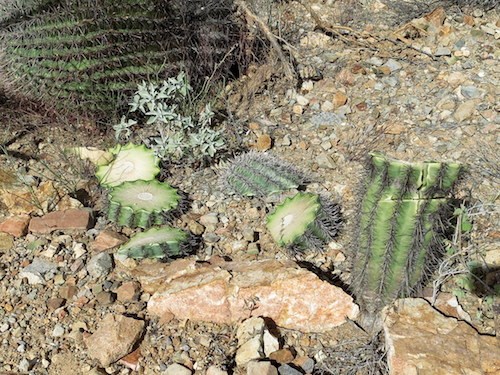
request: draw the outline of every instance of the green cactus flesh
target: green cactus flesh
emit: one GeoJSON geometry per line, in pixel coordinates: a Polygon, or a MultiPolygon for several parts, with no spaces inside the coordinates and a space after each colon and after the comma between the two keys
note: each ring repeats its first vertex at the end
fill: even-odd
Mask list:
{"type": "Polygon", "coordinates": [[[326,204],[317,194],[307,193],[299,193],[292,197],[286,198],[284,202],[277,206],[274,212],[267,216],[267,227],[274,240],[281,246],[299,249],[313,248],[320,249],[326,243],[332,240],[339,230],[340,217],[338,209],[338,206],[326,204]]]}
{"type": "Polygon", "coordinates": [[[125,182],[115,187],[110,191],[109,198],[108,219],[122,226],[146,228],[156,224],[163,224],[165,220],[165,213],[170,210],[176,208],[180,200],[180,197],[176,190],[167,184],[154,180],[149,181],[139,180],[137,181],[125,182]]]}
{"type": "Polygon", "coordinates": [[[161,227],[159,228],[151,228],[134,236],[126,243],[119,248],[117,252],[118,258],[131,258],[135,259],[152,258],[160,259],[161,258],[171,258],[184,254],[183,245],[188,237],[186,233],[179,229],[171,227],[161,227]]]}
{"type": "Polygon", "coordinates": [[[353,270],[354,281],[353,286],[358,296],[368,310],[376,311],[399,296],[406,296],[427,278],[435,265],[440,254],[439,245],[442,239],[442,232],[440,228],[440,214],[448,203],[448,197],[461,169],[458,163],[442,163],[434,162],[408,163],[388,158],[380,154],[373,154],[371,158],[372,169],[361,207],[356,252],[354,259],[353,270]]]}
{"type": "Polygon", "coordinates": [[[251,151],[237,157],[226,167],[224,172],[221,177],[222,184],[230,191],[235,194],[242,196],[256,196],[261,197],[299,187],[305,182],[305,178],[289,164],[269,154],[255,151],[251,151]]]}
{"type": "Polygon", "coordinates": [[[96,175],[101,185],[108,187],[115,187],[127,181],[144,180],[152,180],[160,172],[159,161],[154,154],[154,152],[143,145],[135,145],[130,143],[124,146],[119,145],[109,150],[115,157],[109,164],[99,166],[97,170],[96,175]]]}

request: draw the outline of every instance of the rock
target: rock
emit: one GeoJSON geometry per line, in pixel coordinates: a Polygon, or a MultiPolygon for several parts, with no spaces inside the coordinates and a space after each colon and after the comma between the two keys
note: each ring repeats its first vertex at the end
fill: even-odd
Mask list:
{"type": "Polygon", "coordinates": [[[468,85],[461,86],[460,91],[460,93],[467,99],[476,99],[480,97],[481,95],[481,91],[477,88],[474,86],[468,85]]]}
{"type": "Polygon", "coordinates": [[[263,341],[262,337],[265,329],[265,324],[264,319],[257,317],[252,317],[247,319],[238,326],[236,336],[238,340],[238,347],[235,358],[237,366],[242,366],[246,364],[251,360],[262,358],[264,357],[263,346],[263,341]]]}
{"type": "Polygon", "coordinates": [[[272,148],[272,138],[267,134],[263,134],[258,137],[254,147],[256,149],[259,151],[266,151],[272,148]]]}
{"type": "Polygon", "coordinates": [[[269,357],[270,359],[275,361],[280,364],[282,364],[291,363],[294,359],[294,354],[288,349],[281,349],[270,354],[269,357]]]}
{"type": "Polygon", "coordinates": [[[340,92],[336,92],[333,97],[332,102],[335,109],[337,109],[342,106],[345,105],[348,99],[346,95],[344,93],[340,92]]]}
{"type": "Polygon", "coordinates": [[[318,165],[319,168],[331,169],[335,169],[336,166],[334,161],[329,155],[325,153],[322,153],[317,156],[315,160],[318,165]]]}
{"type": "Polygon", "coordinates": [[[56,265],[46,260],[38,257],[33,259],[32,263],[23,269],[18,275],[22,278],[27,278],[30,285],[40,284],[44,284],[45,282],[43,275],[47,273],[47,272],[56,271],[57,267],[56,265]]]}
{"type": "Polygon", "coordinates": [[[96,295],[96,300],[99,305],[109,305],[113,303],[115,301],[116,297],[113,293],[105,291],[102,291],[96,295]]]}
{"type": "Polygon", "coordinates": [[[288,364],[284,364],[280,366],[279,365],[278,371],[279,375],[302,375],[302,372],[300,371],[288,364]]]}
{"type": "Polygon", "coordinates": [[[456,121],[461,122],[471,117],[474,112],[476,104],[476,100],[468,100],[458,105],[454,115],[453,115],[456,121]]]}
{"type": "Polygon", "coordinates": [[[129,368],[133,371],[138,371],[140,367],[139,362],[141,358],[141,353],[140,348],[137,348],[137,349],[123,357],[119,360],[119,363],[129,368]]]}
{"type": "Polygon", "coordinates": [[[379,58],[375,56],[372,57],[366,61],[368,64],[372,65],[377,66],[377,67],[382,65],[383,63],[383,61],[379,58]]]}
{"type": "Polygon", "coordinates": [[[228,372],[224,370],[223,370],[218,367],[214,365],[211,365],[207,370],[205,374],[206,375],[228,375],[228,372]]]}
{"type": "Polygon", "coordinates": [[[434,56],[438,57],[445,56],[451,56],[451,51],[449,48],[445,47],[438,47],[435,52],[434,55],[434,56]]]}
{"type": "Polygon", "coordinates": [[[416,299],[409,298],[399,300],[384,309],[382,314],[390,375],[425,373],[439,375],[480,374],[496,374],[500,372],[500,349],[496,337],[481,335],[470,325],[454,318],[446,317],[434,309],[424,299],[416,299]]]}
{"type": "Polygon", "coordinates": [[[64,305],[65,301],[65,299],[61,298],[52,298],[48,300],[47,300],[46,304],[49,311],[53,311],[60,307],[64,305]]]}
{"type": "Polygon", "coordinates": [[[0,232],[0,250],[7,250],[11,249],[14,245],[14,238],[13,236],[3,232],[0,232]]]}
{"type": "Polygon", "coordinates": [[[0,198],[10,214],[17,215],[36,213],[41,215],[45,212],[56,210],[64,210],[70,208],[79,208],[83,205],[78,201],[70,197],[63,192],[58,190],[51,181],[45,181],[35,188],[31,186],[15,186],[3,189],[1,190],[0,198]]]}
{"type": "Polygon", "coordinates": [[[102,366],[107,366],[130,353],[137,340],[141,337],[144,327],[144,321],[138,320],[120,315],[107,314],[101,322],[98,329],[91,335],[85,338],[84,341],[87,347],[87,352],[90,357],[98,360],[102,366]]]}
{"type": "Polygon", "coordinates": [[[271,334],[268,329],[265,329],[263,335],[263,343],[264,353],[267,358],[270,354],[279,350],[280,346],[278,338],[271,334]]]}
{"type": "Polygon", "coordinates": [[[131,282],[126,282],[121,285],[116,291],[118,301],[122,302],[126,302],[137,301],[140,293],[140,285],[139,283],[134,281],[129,281],[131,282]]]}
{"type": "Polygon", "coordinates": [[[312,374],[313,372],[315,363],[313,359],[306,356],[298,356],[300,357],[296,357],[293,361],[293,364],[299,367],[307,374],[312,374]]]}
{"type": "Polygon", "coordinates": [[[87,209],[78,209],[74,208],[69,210],[51,212],[41,217],[32,218],[29,224],[29,231],[35,233],[46,234],[56,230],[88,230],[93,224],[92,212],[87,209]]]}
{"type": "Polygon", "coordinates": [[[52,336],[55,337],[62,337],[64,335],[65,331],[64,327],[62,325],[58,324],[56,324],[52,332],[52,336]]]}
{"type": "Polygon", "coordinates": [[[216,264],[198,264],[194,267],[185,259],[166,265],[158,266],[152,271],[157,273],[153,276],[145,275],[144,268],[135,272],[144,289],[153,294],[148,303],[148,310],[151,315],[162,317],[175,316],[196,321],[209,321],[219,323],[233,323],[252,316],[270,317],[278,326],[305,332],[324,332],[344,323],[346,318],[355,319],[358,314],[359,309],[350,296],[337,287],[319,279],[314,273],[299,267],[292,261],[264,260],[259,261],[225,262],[221,261],[216,264]],[[177,262],[182,262],[186,266],[186,270],[180,270],[177,262]]]}
{"type": "Polygon", "coordinates": [[[192,371],[186,367],[181,365],[177,363],[173,363],[172,365],[168,366],[165,372],[163,373],[166,375],[191,375],[192,371]]]}
{"type": "Polygon", "coordinates": [[[106,276],[111,270],[113,266],[112,260],[111,256],[107,253],[99,253],[91,258],[87,265],[87,272],[94,278],[98,278],[106,276]]]}
{"type": "Polygon", "coordinates": [[[0,222],[0,232],[8,233],[16,237],[21,237],[27,234],[29,221],[30,221],[30,217],[27,215],[20,215],[18,216],[10,217],[0,222]]]}
{"type": "Polygon", "coordinates": [[[267,361],[252,361],[248,363],[247,368],[247,375],[278,375],[278,371],[277,371],[276,367],[273,366],[271,362],[267,361]]]}
{"type": "Polygon", "coordinates": [[[71,299],[75,296],[78,291],[77,287],[74,285],[63,285],[59,290],[59,296],[64,299],[66,300],[70,300],[71,299]]]}
{"type": "Polygon", "coordinates": [[[309,99],[302,95],[297,95],[296,98],[297,103],[302,106],[306,106],[309,102],[309,99]]]}
{"type": "Polygon", "coordinates": [[[303,112],[303,107],[301,105],[297,104],[295,105],[293,105],[292,110],[293,113],[299,115],[301,115],[303,112]]]}
{"type": "Polygon", "coordinates": [[[104,230],[99,233],[93,242],[91,243],[90,248],[95,252],[100,252],[114,248],[128,241],[127,237],[123,235],[110,230],[104,230]]]}
{"type": "Polygon", "coordinates": [[[237,349],[235,359],[237,365],[242,366],[246,365],[249,361],[257,359],[263,358],[264,356],[262,345],[262,340],[260,335],[255,337],[254,337],[245,342],[237,349]]]}
{"type": "Polygon", "coordinates": [[[393,59],[389,59],[383,66],[383,67],[387,67],[390,71],[391,73],[399,70],[403,67],[402,66],[400,63],[393,59]]]}

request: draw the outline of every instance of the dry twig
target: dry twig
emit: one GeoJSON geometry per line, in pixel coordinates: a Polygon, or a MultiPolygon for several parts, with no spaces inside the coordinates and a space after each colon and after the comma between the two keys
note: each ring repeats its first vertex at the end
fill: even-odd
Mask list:
{"type": "Polygon", "coordinates": [[[267,25],[256,15],[249,8],[246,3],[242,0],[238,0],[234,2],[245,14],[247,17],[257,24],[259,28],[264,34],[271,44],[272,48],[276,53],[281,61],[285,69],[287,78],[294,79],[295,77],[295,73],[291,66],[290,62],[285,55],[279,43],[277,38],[271,31],[267,25]]]}

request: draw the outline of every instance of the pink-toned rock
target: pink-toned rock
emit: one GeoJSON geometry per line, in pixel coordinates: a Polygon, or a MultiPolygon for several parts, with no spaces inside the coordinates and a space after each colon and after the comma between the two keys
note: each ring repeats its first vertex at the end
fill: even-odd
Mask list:
{"type": "Polygon", "coordinates": [[[118,301],[123,302],[128,302],[132,301],[137,300],[138,296],[140,292],[140,284],[136,282],[132,281],[128,282],[126,282],[121,285],[116,291],[118,301]]]}
{"type": "Polygon", "coordinates": [[[98,329],[91,335],[85,338],[84,341],[87,347],[87,352],[90,357],[98,360],[102,366],[107,366],[125,356],[131,352],[136,341],[141,337],[144,327],[144,321],[138,320],[120,315],[107,314],[101,322],[98,329]]]}
{"type": "Polygon", "coordinates": [[[467,374],[486,374],[491,375],[500,373],[500,348],[497,337],[481,335],[467,323],[454,318],[446,317],[437,311],[424,299],[400,299],[392,305],[384,309],[382,319],[384,326],[386,348],[388,352],[388,362],[391,374],[395,375],[408,374],[456,375],[467,374]]]}
{"type": "Polygon", "coordinates": [[[119,246],[127,241],[129,239],[123,235],[110,230],[104,230],[100,232],[90,246],[94,252],[99,252],[107,250],[119,246]]]}
{"type": "Polygon", "coordinates": [[[4,232],[12,235],[15,237],[21,237],[27,234],[28,229],[28,225],[30,221],[30,217],[27,215],[20,215],[18,216],[10,217],[0,222],[0,232],[4,232]]]}
{"type": "Polygon", "coordinates": [[[193,266],[193,262],[183,259],[181,264],[186,267],[182,273],[177,262],[163,268],[162,274],[157,273],[153,283],[150,276],[140,276],[136,273],[145,290],[153,294],[148,304],[149,313],[164,319],[173,316],[184,319],[222,323],[233,323],[254,316],[270,317],[280,327],[308,332],[324,332],[344,323],[347,318],[356,319],[359,309],[350,296],[337,287],[321,280],[314,274],[297,266],[294,262],[272,260],[216,263],[193,266]]]}
{"type": "Polygon", "coordinates": [[[87,230],[92,226],[93,222],[92,212],[87,209],[68,209],[63,211],[57,211],[49,213],[41,217],[32,218],[29,224],[29,231],[35,233],[40,233],[44,234],[49,233],[55,230],[87,230]]]}

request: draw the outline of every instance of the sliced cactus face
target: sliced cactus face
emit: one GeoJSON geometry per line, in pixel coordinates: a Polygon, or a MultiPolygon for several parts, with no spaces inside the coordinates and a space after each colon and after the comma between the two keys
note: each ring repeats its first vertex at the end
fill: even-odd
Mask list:
{"type": "Polygon", "coordinates": [[[241,196],[254,196],[261,197],[299,187],[305,183],[305,178],[291,165],[269,154],[255,151],[253,151],[240,155],[227,165],[221,177],[221,181],[223,186],[232,193],[241,196]]]}
{"type": "Polygon", "coordinates": [[[154,154],[154,152],[143,145],[135,145],[130,143],[124,146],[119,145],[109,151],[114,155],[114,159],[109,164],[100,166],[96,173],[99,181],[103,186],[110,187],[115,187],[126,181],[145,180],[153,180],[160,171],[159,165],[159,161],[154,154]]]}
{"type": "Polygon", "coordinates": [[[139,233],[132,237],[128,242],[121,246],[117,252],[118,258],[131,258],[135,259],[152,258],[160,259],[163,258],[170,258],[184,254],[183,248],[183,244],[188,238],[187,234],[183,231],[179,229],[171,227],[162,227],[160,228],[151,228],[145,232],[139,233]]]}
{"type": "Polygon", "coordinates": [[[140,180],[122,183],[111,190],[109,196],[108,219],[120,225],[132,227],[138,227],[146,229],[155,224],[164,224],[164,213],[177,207],[181,198],[175,189],[166,183],[162,183],[156,180],[146,181],[140,180]]]}
{"type": "Polygon", "coordinates": [[[321,249],[324,244],[332,240],[339,230],[340,222],[340,214],[337,205],[323,203],[322,200],[318,195],[310,193],[299,193],[294,196],[286,199],[284,202],[277,206],[274,212],[267,217],[267,227],[275,241],[281,246],[299,249],[312,248],[321,249]]]}

